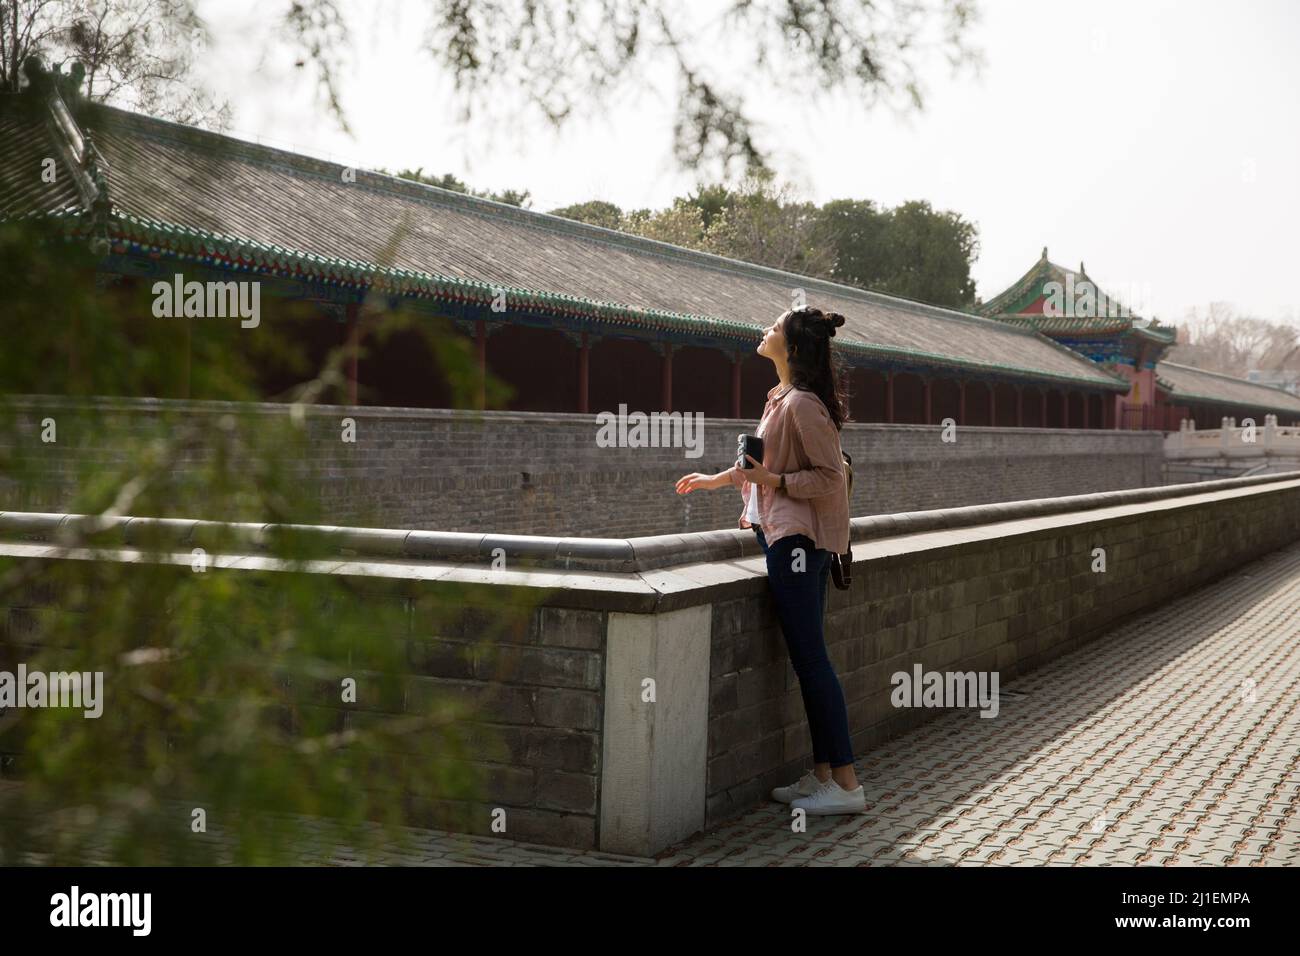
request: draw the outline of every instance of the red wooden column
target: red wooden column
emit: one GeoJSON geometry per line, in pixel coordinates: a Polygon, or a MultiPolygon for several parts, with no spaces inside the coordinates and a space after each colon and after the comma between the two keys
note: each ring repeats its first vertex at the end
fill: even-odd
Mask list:
{"type": "Polygon", "coordinates": [[[989,394],[989,407],[990,427],[996,426],[996,383],[990,382],[987,386],[989,394]]]}
{"type": "Polygon", "coordinates": [[[966,425],[966,384],[965,380],[959,380],[959,424],[966,425]]]}
{"type": "Polygon", "coordinates": [[[924,424],[928,425],[932,423],[932,380],[930,376],[923,377],[924,401],[924,424]]]}
{"type": "Polygon", "coordinates": [[[1090,397],[1088,392],[1082,393],[1083,405],[1083,418],[1082,427],[1085,429],[1089,428],[1089,409],[1090,397]]]}
{"type": "Polygon", "coordinates": [[[1046,428],[1048,424],[1047,409],[1047,401],[1048,391],[1046,387],[1040,386],[1041,412],[1040,427],[1046,428]]]}
{"type": "Polygon", "coordinates": [[[1062,428],[1069,428],[1068,402],[1069,394],[1068,390],[1062,390],[1062,428]]]}
{"type": "Polygon", "coordinates": [[[346,372],[348,385],[348,400],[350,405],[358,405],[359,353],[359,303],[350,303],[346,307],[347,368],[346,372]]]}
{"type": "Polygon", "coordinates": [[[894,409],[894,374],[891,372],[885,372],[886,388],[886,419],[887,423],[894,423],[895,418],[894,409]]]}
{"type": "Polygon", "coordinates": [[[1020,428],[1024,428],[1024,414],[1023,389],[1023,385],[1016,385],[1016,427],[1020,428]]]}
{"type": "Polygon", "coordinates": [[[665,343],[663,348],[661,399],[661,411],[672,412],[672,344],[665,343]]]}
{"type": "Polygon", "coordinates": [[[734,355],[731,373],[731,416],[736,419],[740,418],[741,394],[741,370],[743,358],[741,355],[734,355]]]}
{"type": "Polygon", "coordinates": [[[579,412],[584,414],[589,412],[589,357],[590,351],[587,331],[582,331],[578,355],[579,393],[578,399],[579,405],[579,412]]]}
{"type": "Polygon", "coordinates": [[[484,320],[478,319],[475,324],[476,332],[476,349],[478,372],[476,403],[478,409],[483,410],[486,404],[486,379],[487,371],[486,350],[487,334],[484,320]]]}

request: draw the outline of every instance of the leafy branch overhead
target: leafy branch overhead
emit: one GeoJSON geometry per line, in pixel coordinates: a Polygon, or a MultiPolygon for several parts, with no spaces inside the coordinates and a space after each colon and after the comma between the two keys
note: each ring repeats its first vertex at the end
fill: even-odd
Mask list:
{"type": "MultiPolygon", "coordinates": [[[[643,108],[646,95],[666,95],[673,104],[673,149],[679,164],[694,168],[709,166],[724,174],[770,168],[769,157],[783,135],[758,119],[762,106],[774,91],[816,103],[833,92],[860,110],[886,104],[901,109],[923,108],[922,70],[937,57],[955,69],[978,65],[980,55],[966,43],[976,14],[973,0],[724,0],[705,8],[685,0],[525,0],[432,0],[424,7],[420,46],[452,79],[463,118],[507,122],[540,118],[557,127],[576,116],[643,108]]],[[[85,95],[174,120],[217,128],[229,127],[229,107],[215,102],[196,76],[195,59],[211,43],[196,0],[0,0],[0,87],[13,92],[22,85],[21,64],[33,54],[57,63],[78,60],[86,65],[85,95]]],[[[277,0],[266,10],[273,27],[252,38],[263,58],[286,57],[314,81],[321,103],[345,131],[351,131],[344,102],[344,64],[350,47],[366,17],[374,27],[392,8],[328,0],[277,0]]]]}
{"type": "MultiPolygon", "coordinates": [[[[765,169],[776,131],[764,128],[756,113],[768,88],[813,99],[833,89],[866,108],[879,104],[920,109],[924,102],[921,68],[937,55],[955,68],[978,65],[979,56],[965,41],[976,15],[972,0],[734,0],[715,6],[716,15],[702,18],[698,4],[633,0],[555,0],[545,3],[510,0],[437,0],[430,4],[424,47],[454,80],[464,119],[484,113],[503,121],[531,111],[557,127],[577,115],[632,107],[644,92],[674,87],[674,153],[685,166],[717,165],[722,171],[765,169]]],[[[286,21],[336,116],[343,118],[337,95],[338,49],[348,30],[336,0],[296,0],[286,21]]]]}
{"type": "Polygon", "coordinates": [[[193,77],[195,61],[210,40],[204,22],[197,14],[194,0],[0,0],[0,91],[16,92],[24,83],[23,65],[32,57],[79,65],[81,94],[92,100],[108,101],[138,111],[184,123],[222,129],[230,124],[229,104],[217,102],[193,77]]]}

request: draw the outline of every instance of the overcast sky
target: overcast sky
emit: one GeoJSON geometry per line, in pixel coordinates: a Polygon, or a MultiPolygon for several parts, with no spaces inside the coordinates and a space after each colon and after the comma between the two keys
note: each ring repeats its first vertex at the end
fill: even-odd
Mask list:
{"type": "MultiPolygon", "coordinates": [[[[1081,260],[1101,286],[1166,321],[1179,321],[1190,307],[1225,300],[1244,313],[1300,322],[1297,260],[1300,250],[1300,9],[1298,0],[1163,2],[1152,0],[981,0],[981,18],[970,39],[985,57],[979,76],[954,76],[942,62],[925,71],[925,112],[901,116],[834,96],[819,104],[765,89],[757,110],[778,171],[808,199],[865,198],[889,205],[916,198],[957,212],[978,225],[981,247],[974,271],[980,295],[988,299],[1021,275],[1047,246],[1052,260],[1075,269],[1081,260]]],[[[535,210],[599,198],[626,208],[663,205],[696,185],[698,174],[678,168],[671,156],[672,87],[622,99],[617,110],[561,128],[458,120],[447,79],[421,49],[421,3],[388,0],[378,17],[362,12],[342,81],[343,105],[355,135],[348,137],[328,116],[284,49],[264,40],[267,11],[284,8],[284,0],[208,0],[200,6],[215,34],[217,48],[204,60],[205,78],[234,107],[233,133],[362,166],[452,172],[477,188],[531,189],[535,210]]],[[[344,9],[373,10],[374,4],[343,1],[344,9]]]]}

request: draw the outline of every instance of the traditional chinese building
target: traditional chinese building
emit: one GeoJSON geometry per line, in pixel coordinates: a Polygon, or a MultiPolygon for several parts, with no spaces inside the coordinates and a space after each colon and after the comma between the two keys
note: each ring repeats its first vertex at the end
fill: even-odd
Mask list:
{"type": "MultiPolygon", "coordinates": [[[[763,329],[801,293],[810,305],[841,312],[848,320],[834,340],[846,364],[852,416],[857,421],[1088,428],[1117,427],[1123,404],[1141,396],[1135,381],[1155,358],[1160,332],[1097,330],[1097,345],[1133,354],[1133,364],[1106,362],[1055,339],[1056,329],[927,305],[687,249],[86,102],[57,77],[31,69],[29,89],[0,97],[0,219],[38,215],[96,250],[102,280],[138,303],[144,322],[151,287],[182,273],[186,281],[258,280],[266,323],[288,330],[311,361],[361,337],[367,302],[400,303],[417,317],[447,321],[470,341],[482,381],[489,372],[514,390],[506,407],[517,410],[585,413],[619,408],[700,412],[711,417],[756,418],[772,383],[771,366],[754,352],[763,329]]],[[[410,331],[371,343],[347,368],[351,401],[361,404],[435,408],[451,406],[451,388],[423,338],[410,331]]],[[[267,397],[280,395],[293,381],[268,368],[264,384],[267,397]]],[[[207,398],[185,373],[169,397],[207,398]]]]}
{"type": "Polygon", "coordinates": [[[1050,261],[1046,247],[1037,262],[1015,283],[980,307],[982,314],[1016,327],[1032,329],[1087,358],[1130,384],[1126,394],[1114,394],[1111,419],[1121,428],[1177,430],[1183,418],[1194,420],[1199,428],[1218,427],[1222,417],[1253,418],[1262,424],[1265,414],[1276,414],[1282,422],[1294,422],[1300,415],[1300,400],[1283,390],[1242,379],[1164,361],[1165,352],[1176,343],[1176,329],[1133,313],[1127,304],[1099,287],[1086,273],[1083,264],[1074,272],[1050,261]]]}
{"type": "MultiPolygon", "coordinates": [[[[352,334],[368,295],[399,298],[420,313],[449,318],[473,343],[480,367],[514,387],[511,409],[583,412],[617,408],[698,411],[713,417],[757,417],[772,381],[769,363],[753,353],[763,331],[801,289],[809,304],[842,312],[848,319],[835,340],[849,368],[853,416],[860,421],[937,422],[946,417],[970,424],[1105,426],[1112,396],[1127,390],[1125,382],[1031,329],[749,264],[320,160],[77,100],[46,81],[0,102],[0,215],[44,215],[63,224],[69,234],[102,244],[101,272],[143,290],[180,272],[189,280],[258,278],[263,286],[265,321],[300,324],[298,340],[318,357],[352,334]],[[51,156],[58,164],[55,184],[41,183],[42,162],[51,156]]],[[[421,340],[397,336],[374,346],[350,370],[357,402],[445,408],[450,393],[421,340]]],[[[268,395],[287,383],[267,382],[268,395]]]]}

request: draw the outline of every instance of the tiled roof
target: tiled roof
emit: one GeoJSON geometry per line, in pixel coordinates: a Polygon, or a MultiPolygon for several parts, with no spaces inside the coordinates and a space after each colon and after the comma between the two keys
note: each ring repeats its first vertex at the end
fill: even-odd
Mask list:
{"type": "Polygon", "coordinates": [[[1031,269],[1004,291],[979,307],[980,313],[1020,327],[1031,328],[1046,334],[1104,335],[1128,332],[1157,342],[1171,344],[1176,334],[1173,328],[1149,325],[1146,320],[1132,314],[1123,303],[1113,299],[1083,272],[1070,270],[1049,260],[1044,249],[1043,254],[1031,269]],[[1044,312],[1043,304],[1048,293],[1045,287],[1049,283],[1058,283],[1062,289],[1078,286],[1085,282],[1091,283],[1096,293],[1091,315],[1051,315],[1044,312]]]}
{"type": "Polygon", "coordinates": [[[1213,372],[1168,362],[1160,362],[1155,366],[1160,385],[1171,391],[1172,401],[1202,401],[1227,405],[1251,407],[1294,414],[1300,411],[1300,398],[1280,389],[1213,372]]]}
{"type": "Polygon", "coordinates": [[[56,151],[51,149],[49,135],[42,117],[24,110],[0,110],[0,219],[26,214],[46,214],[79,208],[79,195],[72,175],[56,151]],[[45,160],[53,160],[54,183],[47,182],[46,169],[50,168],[45,160]]]}
{"type": "MultiPolygon", "coordinates": [[[[628,325],[648,325],[752,342],[790,302],[792,289],[803,288],[810,304],[844,313],[847,322],[835,339],[851,353],[914,367],[953,367],[1025,380],[1053,380],[1120,391],[1128,386],[1083,357],[1035,333],[972,314],[935,307],[711,255],[362,170],[348,183],[339,165],[107,107],[87,105],[78,116],[106,161],[113,214],[107,232],[119,243],[239,264],[243,268],[317,277],[338,285],[381,285],[409,294],[487,301],[495,287],[546,312],[628,325]]],[[[0,138],[0,159],[18,147],[0,138]]]]}

